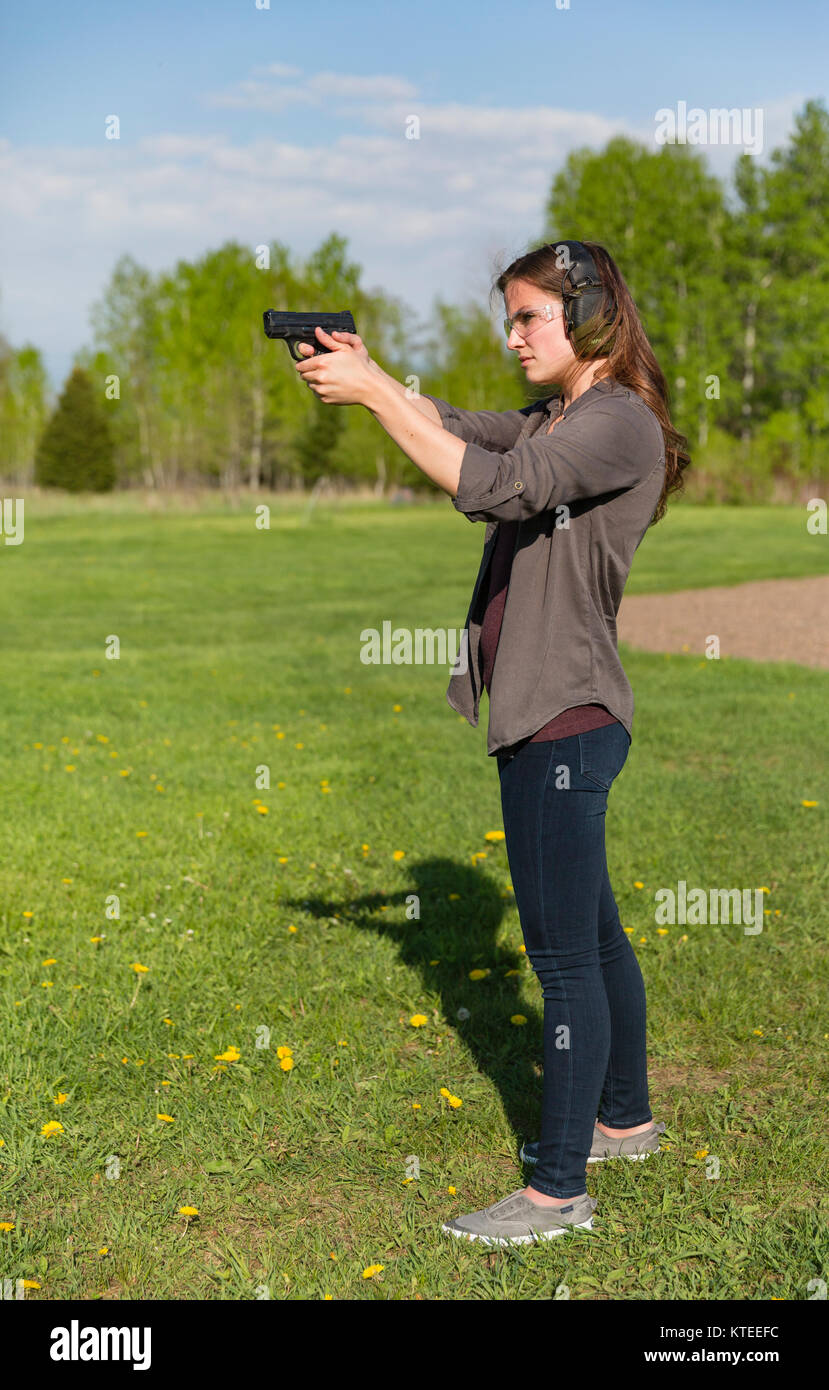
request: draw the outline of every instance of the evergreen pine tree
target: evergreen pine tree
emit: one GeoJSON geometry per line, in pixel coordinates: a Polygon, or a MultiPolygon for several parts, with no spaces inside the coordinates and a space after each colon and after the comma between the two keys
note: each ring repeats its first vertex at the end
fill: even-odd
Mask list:
{"type": "Polygon", "coordinates": [[[39,486],[63,488],[71,492],[111,490],[115,483],[114,441],[103,407],[96,397],[92,381],[86,372],[76,366],[71,374],[41,438],[35,461],[35,481],[39,486]]]}

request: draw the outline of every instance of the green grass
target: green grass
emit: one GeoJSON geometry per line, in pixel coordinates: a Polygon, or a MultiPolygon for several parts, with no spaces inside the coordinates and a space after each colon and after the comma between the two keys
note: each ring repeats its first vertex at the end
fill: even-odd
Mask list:
{"type": "MultiPolygon", "coordinates": [[[[445,702],[446,668],[362,665],[360,630],[381,625],[461,628],[484,536],[445,501],[414,508],[321,503],[307,521],[304,503],[272,501],[271,530],[255,530],[251,502],[149,512],[135,498],[83,501],[30,498],[23,546],[0,548],[3,738],[0,747],[0,998],[0,1222],[0,1277],[36,1280],[35,1298],[251,1299],[259,1297],[374,1299],[540,1299],[562,1289],[576,1299],[807,1299],[809,1279],[825,1276],[825,978],[827,673],[793,666],[622,651],[636,699],[633,749],[609,799],[608,858],[616,896],[647,980],[652,1111],[668,1125],[660,1158],[590,1168],[589,1190],[599,1198],[595,1230],[531,1249],[487,1253],[440,1234],[441,1220],[489,1204],[524,1183],[516,1150],[539,1131],[541,992],[524,955],[503,843],[484,839],[501,826],[497,765],[485,752],[486,701],[474,731],[445,702]],[[681,880],[707,889],[768,886],[764,932],[747,937],[738,925],[655,928],[653,891],[681,880]],[[233,1045],[242,1055],[219,1071],[216,1056],[233,1045]],[[277,1047],[292,1048],[294,1069],[280,1069],[277,1047]],[[105,659],[109,636],[120,638],[120,660],[105,659]],[[260,766],[270,767],[270,790],[255,785],[260,766]],[[406,915],[409,894],[420,898],[420,919],[406,915]],[[41,1137],[51,1119],[65,1132],[41,1137]],[[114,893],[121,917],[105,915],[114,893]],[[451,1109],[441,1087],[464,1101],[451,1109]]],[[[702,509],[679,505],[643,540],[628,593],[824,572],[826,540],[806,534],[803,508],[702,509]]]]}

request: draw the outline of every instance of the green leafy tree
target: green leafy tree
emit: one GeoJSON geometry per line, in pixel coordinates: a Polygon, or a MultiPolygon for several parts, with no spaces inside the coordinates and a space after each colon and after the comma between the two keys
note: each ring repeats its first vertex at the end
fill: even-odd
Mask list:
{"type": "Polygon", "coordinates": [[[737,322],[729,307],[723,251],[728,220],[723,187],[707,169],[704,156],[686,145],[665,146],[657,153],[623,136],[611,140],[603,151],[580,150],[573,153],[554,180],[548,204],[548,236],[590,240],[605,245],[618,264],[638,308],[646,332],[669,386],[673,419],[695,446],[706,439],[711,415],[717,422],[721,406],[708,400],[707,389],[711,377],[717,377],[722,390],[736,395],[739,387],[730,385],[729,368],[737,322]]]}
{"type": "Polygon", "coordinates": [[[39,350],[28,344],[18,349],[12,348],[0,338],[0,474],[24,486],[32,481],[36,447],[48,416],[50,391],[48,379],[39,350]]]}
{"type": "Polygon", "coordinates": [[[63,488],[73,492],[110,490],[115,484],[114,442],[107,418],[97,397],[91,379],[82,368],[74,368],[39,443],[35,463],[35,482],[42,486],[63,488]]]}

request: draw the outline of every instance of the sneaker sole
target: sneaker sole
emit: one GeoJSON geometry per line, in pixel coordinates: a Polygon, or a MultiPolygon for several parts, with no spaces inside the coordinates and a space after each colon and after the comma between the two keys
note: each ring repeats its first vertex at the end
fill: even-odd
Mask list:
{"type": "MultiPolygon", "coordinates": [[[[655,1150],[647,1150],[637,1154],[612,1154],[600,1156],[595,1156],[591,1155],[586,1159],[587,1164],[591,1164],[606,1161],[614,1158],[626,1158],[632,1161],[641,1161],[647,1158],[661,1153],[661,1149],[655,1150]]],[[[535,1166],[537,1159],[525,1156],[523,1145],[519,1154],[519,1160],[528,1166],[535,1166]]]]}
{"type": "Polygon", "coordinates": [[[571,1230],[582,1229],[593,1229],[593,1219],[591,1216],[586,1222],[570,1225],[548,1232],[536,1232],[532,1234],[512,1237],[499,1237],[459,1231],[444,1223],[440,1229],[458,1238],[487,1245],[498,1245],[533,1244],[543,1240],[548,1240],[567,1233],[571,1230]]]}

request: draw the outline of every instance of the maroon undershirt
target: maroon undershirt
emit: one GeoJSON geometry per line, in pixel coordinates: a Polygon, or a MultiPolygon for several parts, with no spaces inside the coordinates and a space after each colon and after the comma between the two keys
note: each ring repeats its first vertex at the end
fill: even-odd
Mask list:
{"type": "MultiPolygon", "coordinates": [[[[480,636],[480,648],[483,664],[482,682],[489,696],[492,676],[507,594],[518,521],[500,522],[495,546],[490,563],[488,592],[480,636]]],[[[563,711],[539,730],[531,737],[520,742],[549,741],[604,726],[618,721],[603,705],[594,703],[571,707],[563,711]]]]}

